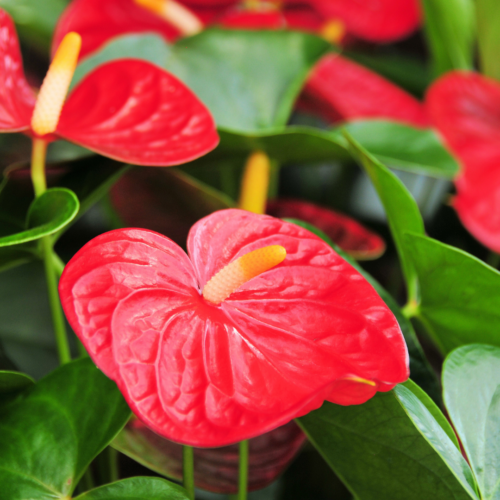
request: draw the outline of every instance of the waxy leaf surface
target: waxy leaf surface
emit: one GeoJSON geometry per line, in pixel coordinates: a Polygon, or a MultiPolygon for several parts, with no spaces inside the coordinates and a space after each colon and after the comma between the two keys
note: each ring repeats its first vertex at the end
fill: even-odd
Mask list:
{"type": "Polygon", "coordinates": [[[452,352],[445,361],[443,373],[444,399],[446,407],[473,469],[483,499],[493,500],[500,498],[500,348],[486,345],[474,344],[461,347],[452,352]]]}
{"type": "Polygon", "coordinates": [[[132,477],[96,488],[86,492],[76,497],[75,500],[189,500],[186,491],[182,487],[178,485],[159,478],[147,477],[132,477]]]}
{"type": "Polygon", "coordinates": [[[417,296],[417,278],[413,262],[408,258],[404,244],[403,237],[404,232],[412,231],[418,234],[424,234],[424,225],[417,204],[400,180],[381,163],[372,156],[347,133],[345,137],[349,144],[352,155],[363,167],[369,176],[375,188],[384,207],[393,238],[398,252],[408,291],[409,299],[415,300],[417,296]]]}
{"type": "MultiPolygon", "coordinates": [[[[249,440],[249,448],[248,491],[259,490],[274,482],[295,457],[306,439],[304,434],[293,421],[283,426],[249,440]]],[[[183,447],[175,442],[162,438],[137,419],[132,419],[112,443],[113,447],[154,471],[165,476],[178,480],[183,479],[183,447]]],[[[224,494],[233,494],[238,492],[239,464],[239,445],[215,448],[194,448],[194,474],[196,486],[201,489],[224,494]]]]}
{"type": "Polygon", "coordinates": [[[188,240],[189,258],[168,238],[146,230],[122,230],[109,232],[91,241],[67,265],[60,283],[60,295],[68,319],[98,366],[117,383],[135,413],[157,433],[180,442],[201,446],[219,446],[255,436],[279,426],[319,405],[325,398],[341,404],[358,404],[372,397],[377,390],[386,391],[408,376],[408,356],[401,332],[392,314],[370,285],[326,244],[312,233],[277,219],[237,210],[224,210],[202,219],[192,228],[188,240]],[[253,250],[274,244],[284,246],[288,256],[280,265],[250,280],[218,306],[206,302],[200,294],[207,281],[228,263],[253,250]]]}
{"type": "Polygon", "coordinates": [[[164,166],[179,164],[192,160],[213,149],[219,141],[211,115],[195,95],[174,77],[145,61],[128,59],[111,62],[98,68],[83,79],[70,95],[63,109],[56,133],[65,138],[111,158],[141,165],[164,166]]]}
{"type": "Polygon", "coordinates": [[[20,372],[14,371],[10,371],[0,370],[0,398],[2,394],[8,394],[22,390],[34,384],[34,380],[27,375],[20,372]]]}
{"type": "MultiPolygon", "coordinates": [[[[403,402],[398,398],[397,389],[388,393],[381,393],[360,406],[344,407],[325,402],[321,408],[300,418],[298,422],[319,452],[355,496],[361,500],[420,500],[427,498],[437,500],[467,500],[471,498],[439,454],[415,425],[409,416],[403,402]]],[[[426,418],[433,419],[427,413],[426,418]]],[[[440,425],[434,421],[433,426],[440,425]]],[[[446,433],[445,439],[450,440],[446,433]]]]}
{"type": "Polygon", "coordinates": [[[29,229],[15,234],[4,236],[0,238],[0,247],[10,246],[30,242],[55,233],[71,222],[77,214],[79,209],[79,204],[77,196],[70,190],[63,188],[51,188],[44,193],[38,198],[34,200],[30,207],[27,215],[26,224],[29,229]]]}
{"type": "Polygon", "coordinates": [[[421,300],[418,309],[418,316],[423,322],[432,337],[442,352],[447,353],[459,346],[471,343],[484,343],[500,346],[500,339],[498,335],[498,327],[500,320],[500,297],[498,293],[500,285],[500,273],[473,256],[463,251],[422,235],[414,234],[406,234],[404,241],[406,254],[411,260],[418,277],[421,300]]]}
{"type": "Polygon", "coordinates": [[[23,392],[16,398],[2,405],[0,415],[0,445],[2,452],[0,459],[0,482],[2,486],[2,499],[8,500],[41,499],[70,496],[80,478],[91,461],[119,431],[129,417],[129,410],[115,385],[103,376],[89,358],[65,365],[23,392]]]}

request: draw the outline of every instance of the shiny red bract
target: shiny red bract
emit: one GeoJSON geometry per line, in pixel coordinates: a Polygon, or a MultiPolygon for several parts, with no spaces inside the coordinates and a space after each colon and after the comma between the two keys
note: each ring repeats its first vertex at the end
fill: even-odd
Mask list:
{"type": "MultiPolygon", "coordinates": [[[[70,94],[62,110],[58,125],[54,134],[42,137],[48,141],[63,138],[114,159],[139,165],[166,166],[181,164],[199,157],[214,149],[218,143],[215,121],[206,107],[186,86],[175,77],[146,61],[130,59],[121,59],[100,66],[84,78],[70,94]]],[[[0,26],[6,34],[0,40],[0,79],[4,81],[0,88],[0,132],[13,132],[24,131],[32,136],[31,121],[36,99],[24,76],[16,32],[10,17],[0,8],[0,26]]]]}
{"type": "Polygon", "coordinates": [[[136,415],[158,434],[178,442],[200,447],[222,446],[260,435],[320,406],[324,400],[344,405],[363,403],[378,391],[387,391],[408,378],[408,356],[401,330],[390,310],[363,277],[341,258],[322,240],[300,227],[270,217],[233,209],[213,213],[193,226],[188,239],[189,258],[172,240],[151,231],[136,229],[116,230],[97,237],[81,249],[66,267],[60,282],[60,295],[68,320],[97,365],[116,382],[136,415]],[[200,292],[209,279],[224,266],[248,252],[269,245],[282,245],[288,255],[283,263],[249,281],[218,306],[205,302],[200,292]]]}

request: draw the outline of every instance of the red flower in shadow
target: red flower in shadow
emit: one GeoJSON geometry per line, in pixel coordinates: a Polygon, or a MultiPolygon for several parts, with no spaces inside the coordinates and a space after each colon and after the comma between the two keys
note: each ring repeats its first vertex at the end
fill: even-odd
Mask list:
{"type": "Polygon", "coordinates": [[[202,447],[222,446],[253,437],[276,428],[320,406],[324,400],[344,405],[363,403],[378,391],[388,391],[408,377],[408,355],[400,328],[390,310],[363,277],[341,258],[321,239],[300,227],[266,216],[231,209],[214,213],[193,225],[188,240],[189,257],[168,238],[147,230],[129,229],[113,231],[97,237],[81,249],[66,267],[60,282],[60,297],[69,321],[97,365],[116,382],[136,415],[149,427],[160,435],[181,443],[202,447]],[[281,255],[271,266],[261,267],[271,256],[281,255]]]}

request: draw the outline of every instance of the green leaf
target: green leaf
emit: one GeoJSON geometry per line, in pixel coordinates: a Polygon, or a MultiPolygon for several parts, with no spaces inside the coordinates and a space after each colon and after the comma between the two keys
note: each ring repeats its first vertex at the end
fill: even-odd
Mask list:
{"type": "Polygon", "coordinates": [[[362,405],[345,407],[325,402],[322,407],[297,420],[312,443],[357,499],[362,500],[470,500],[470,497],[439,455],[413,423],[395,392],[380,393],[362,405]]]}
{"type": "Polygon", "coordinates": [[[497,332],[500,321],[500,273],[476,258],[463,251],[427,237],[416,234],[406,234],[405,239],[406,253],[413,263],[418,277],[421,299],[418,307],[417,316],[422,322],[442,352],[447,353],[459,346],[472,343],[484,343],[500,346],[500,337],[497,332]]]}
{"type": "Polygon", "coordinates": [[[78,82],[87,73],[104,62],[125,57],[138,57],[162,66],[189,86],[208,107],[214,116],[218,127],[249,133],[284,126],[290,117],[294,103],[313,64],[332,47],[320,38],[304,33],[281,31],[249,31],[208,29],[195,36],[179,40],[176,44],[169,46],[157,35],[131,35],[120,37],[106,45],[103,49],[83,62],[79,67],[75,76],[74,83],[78,82]]]}
{"type": "Polygon", "coordinates": [[[437,407],[429,399],[425,402],[434,406],[431,410],[420,398],[427,395],[409,380],[406,384],[395,387],[396,396],[412,421],[433,448],[448,466],[462,486],[469,494],[471,498],[478,500],[477,489],[471,469],[461,453],[459,444],[449,423],[437,407]]]}
{"type": "Polygon", "coordinates": [[[402,268],[406,280],[409,301],[416,301],[418,294],[418,288],[416,272],[407,255],[403,240],[403,233],[412,232],[419,234],[424,234],[424,224],[416,202],[401,181],[381,163],[363,148],[363,147],[346,132],[345,137],[348,142],[351,154],[364,168],[371,180],[385,209],[390,229],[398,252],[402,268]]]}
{"type": "Polygon", "coordinates": [[[133,477],[100,487],[89,491],[75,498],[75,500],[189,500],[184,488],[168,481],[163,479],[150,477],[133,477]]]}
{"type": "Polygon", "coordinates": [[[447,358],[444,364],[443,375],[444,398],[447,409],[473,469],[483,498],[491,500],[500,498],[500,348],[486,345],[474,344],[455,349],[447,358]]]}
{"type": "Polygon", "coordinates": [[[20,391],[34,384],[34,380],[27,375],[20,372],[14,371],[6,371],[2,370],[0,373],[0,395],[2,394],[16,392],[20,391]]]}
{"type": "Polygon", "coordinates": [[[114,383],[108,379],[98,370],[90,359],[86,358],[68,364],[58,369],[1,407],[0,416],[0,480],[2,487],[2,500],[66,498],[71,495],[80,478],[93,458],[112,440],[125,424],[130,415],[130,411],[114,383]]]}
{"type": "Polygon", "coordinates": [[[430,395],[437,404],[441,404],[440,388],[438,380],[424,353],[411,323],[402,313],[397,303],[391,295],[367,272],[351,257],[347,254],[339,247],[324,233],[317,228],[305,222],[294,219],[285,219],[291,222],[305,228],[318,236],[334,249],[338,254],[352,266],[369,282],[391,310],[397,319],[406,342],[410,359],[410,375],[412,379],[430,395]]]}
{"type": "Polygon", "coordinates": [[[9,13],[13,18],[17,26],[21,38],[25,39],[36,49],[45,54],[46,50],[50,47],[53,32],[57,21],[67,4],[64,0],[45,0],[41,3],[40,0],[0,0],[0,7],[9,13]]]}
{"type": "Polygon", "coordinates": [[[369,120],[351,122],[343,127],[352,137],[381,162],[387,166],[421,174],[437,177],[443,177],[453,179],[459,171],[459,165],[452,155],[447,151],[442,141],[433,129],[421,129],[394,122],[378,120],[369,120]]]}
{"type": "Polygon", "coordinates": [[[476,0],[477,30],[481,65],[484,75],[500,80],[500,61],[498,55],[500,44],[500,11],[497,0],[476,0]]]}
{"type": "Polygon", "coordinates": [[[15,245],[37,240],[45,236],[53,234],[71,222],[77,215],[79,208],[79,204],[77,196],[70,190],[62,188],[51,188],[33,201],[28,211],[26,225],[30,229],[0,238],[0,247],[15,245]]]}
{"type": "Polygon", "coordinates": [[[422,0],[425,22],[425,32],[433,60],[433,69],[436,76],[454,69],[473,69],[474,43],[475,30],[474,17],[474,0],[422,0]]]}

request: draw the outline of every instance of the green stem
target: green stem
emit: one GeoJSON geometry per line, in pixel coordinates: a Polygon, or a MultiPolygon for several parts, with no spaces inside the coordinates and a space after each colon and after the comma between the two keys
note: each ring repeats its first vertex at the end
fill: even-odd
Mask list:
{"type": "MultiPolygon", "coordinates": [[[[64,364],[71,361],[70,349],[67,337],[64,316],[58,294],[59,267],[54,256],[53,245],[52,240],[50,236],[46,236],[40,239],[40,244],[43,256],[49,300],[60,363],[64,364]]],[[[45,159],[47,147],[47,142],[42,139],[33,139],[33,145],[31,171],[31,176],[36,197],[41,196],[45,192],[47,188],[45,172],[45,159]]]]}
{"type": "Polygon", "coordinates": [[[249,448],[248,440],[244,440],[239,443],[239,481],[238,494],[236,498],[238,500],[247,500],[248,472],[249,448]]]}
{"type": "Polygon", "coordinates": [[[194,470],[194,451],[192,447],[184,445],[183,448],[183,484],[188,496],[189,500],[195,500],[194,470]]]}
{"type": "Polygon", "coordinates": [[[56,254],[58,253],[53,252],[52,256],[53,260],[54,268],[58,276],[58,278],[60,278],[64,269],[65,265],[61,258],[56,254]]]}

